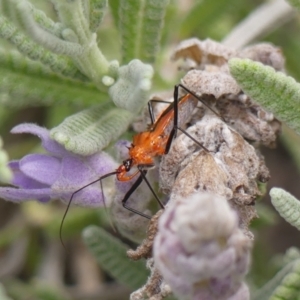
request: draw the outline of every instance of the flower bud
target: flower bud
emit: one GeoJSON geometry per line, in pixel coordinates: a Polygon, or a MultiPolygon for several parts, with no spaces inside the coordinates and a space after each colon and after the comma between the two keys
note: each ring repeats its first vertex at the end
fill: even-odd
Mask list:
{"type": "Polygon", "coordinates": [[[186,198],[179,198],[169,203],[159,221],[159,229],[154,241],[153,253],[156,267],[162,275],[166,283],[170,285],[175,295],[181,299],[229,299],[249,299],[247,288],[243,283],[243,279],[248,270],[250,258],[251,240],[246,237],[238,226],[238,216],[230,207],[225,198],[212,194],[199,192],[186,198]]]}

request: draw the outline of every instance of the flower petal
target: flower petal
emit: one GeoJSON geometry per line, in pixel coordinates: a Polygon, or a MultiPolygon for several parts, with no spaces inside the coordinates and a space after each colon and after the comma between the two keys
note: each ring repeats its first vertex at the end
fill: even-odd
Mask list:
{"type": "Polygon", "coordinates": [[[37,189],[20,189],[8,187],[1,187],[0,190],[0,197],[6,200],[18,203],[21,202],[35,199],[41,202],[47,202],[51,199],[50,194],[51,196],[51,189],[49,188],[37,189]]]}
{"type": "MultiPolygon", "coordinates": [[[[104,203],[100,187],[98,186],[89,186],[75,194],[72,200],[72,204],[73,204],[86,207],[92,207],[92,208],[96,207],[100,207],[104,205],[104,203]]],[[[68,195],[65,195],[62,200],[65,204],[68,204],[72,195],[72,193],[68,193],[68,195]]],[[[107,207],[107,203],[105,203],[106,205],[107,207]]]]}
{"type": "Polygon", "coordinates": [[[52,188],[56,190],[62,190],[73,191],[85,185],[92,181],[97,179],[97,176],[95,179],[94,173],[91,167],[87,164],[85,159],[82,157],[69,156],[63,158],[61,162],[61,169],[59,177],[55,183],[53,184],[52,188]]]}
{"type": "Polygon", "coordinates": [[[100,152],[90,156],[86,157],[86,160],[89,165],[93,168],[94,172],[96,178],[106,174],[114,171],[118,167],[118,163],[108,154],[104,152],[100,152]]]}
{"type": "Polygon", "coordinates": [[[88,157],[78,156],[69,156],[62,159],[61,171],[60,176],[54,184],[52,188],[56,190],[65,190],[74,192],[76,190],[93,181],[98,179],[103,175],[114,171],[117,165],[111,157],[107,154],[101,152],[101,155],[97,154],[88,157]]]}
{"type": "Polygon", "coordinates": [[[51,186],[58,178],[61,167],[60,160],[52,156],[47,155],[43,154],[29,154],[21,159],[19,163],[20,169],[24,174],[33,179],[41,183],[51,186]]]}
{"type": "Polygon", "coordinates": [[[31,178],[30,178],[26,175],[20,170],[19,161],[12,161],[8,163],[8,165],[13,173],[13,178],[10,183],[21,188],[28,189],[35,189],[44,188],[48,187],[48,186],[35,180],[31,178]]]}
{"type": "Polygon", "coordinates": [[[38,136],[42,141],[42,145],[44,149],[53,154],[59,155],[59,156],[63,155],[67,155],[69,152],[62,146],[55,141],[50,138],[50,135],[48,130],[35,124],[29,123],[25,123],[15,126],[11,131],[11,133],[18,133],[16,134],[23,133],[29,133],[38,136]]]}

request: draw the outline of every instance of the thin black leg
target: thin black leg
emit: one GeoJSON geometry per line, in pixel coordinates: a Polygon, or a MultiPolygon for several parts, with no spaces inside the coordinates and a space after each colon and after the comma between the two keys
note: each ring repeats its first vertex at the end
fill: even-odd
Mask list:
{"type": "Polygon", "coordinates": [[[152,126],[155,122],[154,114],[153,110],[153,106],[152,103],[161,103],[172,104],[171,102],[162,100],[154,99],[148,101],[148,111],[150,116],[151,122],[151,124],[152,126]]]}
{"type": "Polygon", "coordinates": [[[177,128],[174,127],[176,126],[174,126],[170,133],[169,137],[167,141],[165,150],[165,154],[169,154],[168,153],[171,147],[171,145],[175,135],[175,132],[177,128]]]}
{"type": "Polygon", "coordinates": [[[147,178],[146,179],[146,174],[144,174],[144,171],[143,171],[141,166],[138,166],[139,172],[140,170],[141,176],[142,176],[144,181],[145,181],[152,193],[159,204],[161,208],[164,208],[164,205],[163,204],[156,194],[149,182],[147,178]]]}
{"type": "Polygon", "coordinates": [[[122,201],[122,203],[123,207],[130,211],[148,219],[151,219],[151,217],[127,205],[127,202],[130,197],[134,191],[138,188],[141,183],[143,179],[142,172],[144,176],[145,176],[147,172],[148,171],[145,170],[141,171],[141,174],[129,190],[125,195],[122,201]]]}
{"type": "Polygon", "coordinates": [[[220,114],[213,109],[198,96],[193,92],[189,89],[183,85],[181,84],[177,84],[175,87],[175,89],[180,87],[185,90],[185,91],[193,96],[210,110],[217,116],[223,120],[224,122],[224,120],[220,114]]]}
{"type": "Polygon", "coordinates": [[[182,132],[191,139],[200,147],[206,151],[209,152],[209,150],[198,141],[188,133],[184,130],[183,129],[178,127],[179,128],[176,128],[182,132]]]}
{"type": "Polygon", "coordinates": [[[148,219],[151,219],[151,217],[127,205],[127,202],[130,197],[133,193],[139,186],[142,182],[144,180],[148,186],[150,190],[159,204],[161,208],[165,208],[163,204],[156,194],[149,182],[146,176],[147,172],[147,170],[143,170],[144,166],[139,165],[138,168],[140,172],[140,175],[136,181],[125,195],[122,201],[122,203],[123,207],[134,213],[135,213],[148,219]]]}
{"type": "Polygon", "coordinates": [[[178,105],[179,97],[178,93],[180,85],[178,84],[179,85],[175,85],[174,90],[173,98],[174,104],[174,119],[173,128],[170,133],[168,140],[166,144],[165,153],[166,154],[169,152],[173,139],[176,138],[177,134],[178,126],[178,105]]]}
{"type": "Polygon", "coordinates": [[[178,127],[178,112],[179,92],[179,87],[183,88],[183,89],[196,98],[206,106],[218,116],[220,117],[220,115],[211,108],[194,93],[181,84],[177,84],[174,88],[174,119],[173,128],[170,133],[168,140],[166,144],[165,153],[166,155],[169,151],[173,140],[177,135],[177,131],[179,130],[185,134],[190,138],[198,145],[206,151],[209,152],[207,148],[205,147],[189,134],[184,130],[182,128],[178,127]]]}

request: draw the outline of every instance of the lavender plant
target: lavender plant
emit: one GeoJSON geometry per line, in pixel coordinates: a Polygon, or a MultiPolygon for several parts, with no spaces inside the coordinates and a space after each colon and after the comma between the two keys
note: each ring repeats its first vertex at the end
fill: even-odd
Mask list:
{"type": "MultiPolygon", "coordinates": [[[[246,276],[251,267],[251,253],[255,240],[250,224],[258,216],[264,217],[263,209],[257,211],[254,203],[263,196],[270,173],[259,146],[275,147],[283,121],[299,134],[298,110],[299,84],[285,74],[284,58],[280,48],[268,43],[259,43],[249,46],[255,40],[272,32],[296,14],[286,2],[278,0],[255,7],[251,2],[234,0],[228,1],[211,0],[189,4],[164,0],[71,0],[36,1],[32,0],[0,0],[0,35],[2,39],[0,52],[0,110],[3,139],[8,142],[0,152],[0,180],[11,185],[0,187],[3,208],[10,202],[19,203],[21,207],[7,223],[0,237],[0,246],[5,254],[0,262],[1,294],[5,298],[23,299],[26,294],[33,299],[147,299],[193,299],[232,300],[261,299],[294,299],[298,298],[299,250],[289,251],[280,264],[281,271],[259,290],[254,275],[246,276]],[[115,171],[121,161],[127,158],[133,131],[146,131],[149,119],[143,111],[149,99],[173,100],[172,86],[179,81],[205,103],[217,111],[217,115],[200,103],[195,111],[184,120],[186,132],[195,138],[202,147],[185,134],[178,134],[169,152],[157,161],[156,169],[149,171],[149,181],[166,205],[163,211],[153,205],[153,195],[144,182],[130,197],[130,206],[152,217],[150,221],[124,209],[121,200],[136,180],[120,182],[111,176],[99,183],[94,181],[103,175],[115,171]],[[16,156],[22,158],[8,162],[7,152],[14,157],[6,132],[8,116],[18,115],[26,123],[14,124],[10,132],[21,137],[27,134],[38,136],[42,150],[20,151],[16,156]],[[71,203],[77,205],[67,217],[62,233],[72,254],[73,270],[64,271],[63,247],[58,243],[58,233],[62,215],[60,206],[50,201],[56,199],[67,205],[73,192],[90,183],[94,182],[74,195],[71,203]],[[87,255],[81,242],[73,237],[83,230],[83,240],[103,270],[126,287],[110,286],[96,268],[93,259],[87,255]],[[16,277],[28,276],[17,272],[21,269],[30,269],[41,281],[22,284],[16,277]],[[36,240],[41,236],[45,242],[41,251],[37,252],[31,235],[38,229],[36,240]],[[34,124],[38,118],[30,118],[30,111],[47,112],[47,118],[39,121],[43,126],[34,124]],[[110,222],[119,235],[131,241],[132,250],[111,233],[110,222]],[[180,60],[180,75],[165,59],[180,60]],[[79,282],[73,290],[64,285],[64,276],[71,273],[68,282],[79,282]],[[245,9],[252,13],[232,29],[245,9]],[[189,38],[193,35],[209,37],[222,42],[207,39],[189,38]],[[171,44],[174,39],[183,40],[176,46],[171,44]],[[89,226],[93,223],[104,228],[89,226]],[[15,256],[21,259],[14,264],[15,256]],[[171,46],[173,54],[167,53],[171,46]],[[36,206],[36,202],[47,205],[36,206]]],[[[299,202],[283,189],[273,188],[270,193],[274,206],[285,219],[298,228],[299,202]]],[[[158,117],[166,108],[163,104],[153,107],[158,117]]],[[[299,71],[299,64],[293,64],[291,72],[299,71]]],[[[300,7],[298,1],[291,1],[292,5],[300,7]]],[[[286,145],[292,144],[287,136],[286,145]]]]}

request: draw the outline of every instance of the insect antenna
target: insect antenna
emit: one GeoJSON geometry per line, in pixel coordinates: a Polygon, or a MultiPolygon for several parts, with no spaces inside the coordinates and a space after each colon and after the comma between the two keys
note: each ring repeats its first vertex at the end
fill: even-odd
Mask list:
{"type": "Polygon", "coordinates": [[[105,209],[106,207],[105,200],[103,192],[102,181],[103,179],[116,174],[119,172],[115,171],[110,173],[109,173],[102,176],[96,180],[93,181],[85,185],[79,189],[74,192],[73,192],[67,205],[67,207],[64,213],[60,226],[59,234],[61,243],[66,250],[66,247],[63,241],[62,234],[63,225],[72,202],[75,195],[77,193],[81,191],[87,187],[99,181],[100,181],[102,195],[104,203],[105,209]]]}

